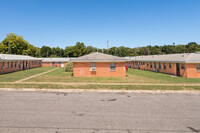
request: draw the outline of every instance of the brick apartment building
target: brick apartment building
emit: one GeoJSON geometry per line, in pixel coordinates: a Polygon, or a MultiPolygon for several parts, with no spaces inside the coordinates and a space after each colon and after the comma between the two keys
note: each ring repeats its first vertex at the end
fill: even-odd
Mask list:
{"type": "Polygon", "coordinates": [[[42,67],[64,67],[71,58],[41,58],[42,60],[42,67]]]}
{"type": "Polygon", "coordinates": [[[186,77],[191,78],[200,78],[200,54],[198,53],[183,53],[181,54],[176,54],[160,55],[156,55],[140,56],[130,57],[126,57],[126,59],[129,59],[128,64],[129,67],[142,70],[146,70],[164,73],[170,74],[178,76],[186,77]]]}
{"type": "Polygon", "coordinates": [[[41,59],[35,58],[30,56],[20,55],[3,54],[0,54],[0,74],[12,72],[22,70],[38,67],[41,67],[41,59]]]}
{"type": "Polygon", "coordinates": [[[77,59],[72,59],[71,62],[73,62],[73,76],[76,77],[125,77],[126,75],[126,71],[125,67],[126,63],[126,59],[121,57],[114,56],[106,54],[95,52],[81,57],[75,58],[77,59]]]}

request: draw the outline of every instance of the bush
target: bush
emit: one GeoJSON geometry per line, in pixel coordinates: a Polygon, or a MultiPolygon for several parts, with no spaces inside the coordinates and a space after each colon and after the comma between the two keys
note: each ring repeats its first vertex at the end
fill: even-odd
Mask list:
{"type": "Polygon", "coordinates": [[[72,62],[68,62],[65,67],[65,71],[68,72],[73,72],[73,63],[72,62]]]}

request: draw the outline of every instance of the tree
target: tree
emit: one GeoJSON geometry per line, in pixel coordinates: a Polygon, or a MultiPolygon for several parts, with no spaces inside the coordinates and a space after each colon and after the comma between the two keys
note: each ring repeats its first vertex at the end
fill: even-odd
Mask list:
{"type": "Polygon", "coordinates": [[[63,49],[62,49],[58,47],[53,47],[51,51],[52,51],[52,53],[51,57],[63,57],[64,56],[64,52],[63,49]]]}
{"type": "Polygon", "coordinates": [[[77,42],[75,46],[74,47],[74,51],[73,55],[74,57],[78,57],[86,54],[87,52],[86,45],[85,47],[84,43],[77,42]]]}
{"type": "Polygon", "coordinates": [[[198,44],[195,42],[191,42],[186,45],[186,46],[188,50],[189,54],[190,53],[197,51],[198,48],[198,44]]]}
{"type": "Polygon", "coordinates": [[[88,46],[86,47],[87,51],[86,53],[89,54],[97,51],[97,48],[90,46],[88,46]]]}
{"type": "Polygon", "coordinates": [[[13,33],[8,33],[10,34],[7,34],[6,38],[2,41],[0,45],[0,49],[1,53],[12,54],[27,55],[36,56],[35,53],[36,55],[35,51],[35,47],[27,42],[28,41],[24,40],[22,36],[19,36],[13,33]]]}
{"type": "Polygon", "coordinates": [[[70,47],[66,47],[65,50],[66,57],[74,57],[74,46],[68,46],[70,47]]]}
{"type": "Polygon", "coordinates": [[[49,56],[53,53],[52,52],[51,48],[47,46],[43,46],[40,50],[40,55],[43,57],[51,57],[49,56]]]}

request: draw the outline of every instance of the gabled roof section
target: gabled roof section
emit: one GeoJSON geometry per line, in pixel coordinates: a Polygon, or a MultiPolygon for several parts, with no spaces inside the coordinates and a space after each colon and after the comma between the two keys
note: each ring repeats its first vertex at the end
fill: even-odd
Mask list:
{"type": "Polygon", "coordinates": [[[93,53],[79,57],[75,59],[72,59],[71,62],[123,62],[128,61],[123,57],[121,57],[110,55],[97,52],[93,53]]]}
{"type": "Polygon", "coordinates": [[[42,59],[32,57],[30,56],[24,55],[20,55],[6,54],[0,54],[0,61],[17,61],[30,60],[28,61],[36,60],[40,60],[42,59]]]}
{"type": "Polygon", "coordinates": [[[143,56],[139,56],[131,57],[130,60],[133,61],[142,61],[146,62],[144,61],[153,62],[170,62],[185,63],[200,63],[200,54],[198,53],[183,53],[179,54],[174,54],[158,55],[153,55],[143,56]]]}

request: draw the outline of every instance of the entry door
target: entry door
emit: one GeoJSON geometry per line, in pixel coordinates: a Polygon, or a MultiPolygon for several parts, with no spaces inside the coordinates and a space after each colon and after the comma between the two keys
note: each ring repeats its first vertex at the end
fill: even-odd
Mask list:
{"type": "Polygon", "coordinates": [[[177,76],[180,76],[180,64],[178,63],[176,63],[176,68],[177,76]]]}
{"type": "Polygon", "coordinates": [[[25,69],[25,65],[23,60],[23,71],[25,69]]]}
{"type": "Polygon", "coordinates": [[[64,67],[64,63],[62,61],[61,63],[61,67],[64,67]]]}

